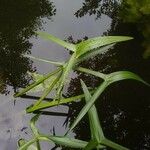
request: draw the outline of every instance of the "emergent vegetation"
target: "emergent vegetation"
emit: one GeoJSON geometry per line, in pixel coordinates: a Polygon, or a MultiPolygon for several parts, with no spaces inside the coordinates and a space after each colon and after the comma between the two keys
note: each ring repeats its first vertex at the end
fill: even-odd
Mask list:
{"type": "Polygon", "coordinates": [[[26,109],[26,113],[31,113],[35,111],[74,101],[79,100],[77,99],[85,98],[86,104],[81,111],[69,129],[64,136],[58,136],[44,135],[36,128],[35,124],[41,114],[39,114],[33,117],[30,122],[30,126],[33,133],[33,137],[30,141],[26,141],[22,139],[19,142],[19,146],[18,150],[27,150],[32,149],[39,150],[41,149],[40,145],[40,141],[44,141],[53,142],[61,146],[63,146],[80,149],[89,150],[96,148],[97,149],[103,149],[106,147],[110,147],[117,150],[127,150],[129,149],[113,142],[106,138],[100,123],[99,117],[95,106],[95,102],[105,89],[110,85],[114,83],[122,80],[131,79],[136,80],[145,84],[149,86],[150,85],[143,80],[137,75],[131,72],[127,71],[120,71],[108,74],[106,74],[96,71],[85,68],[79,66],[79,63],[92,57],[98,54],[102,54],[110,49],[115,44],[119,42],[130,40],[132,39],[131,37],[119,36],[109,36],[97,37],[86,40],[81,42],[77,44],[72,44],[61,40],[53,36],[42,32],[37,33],[43,38],[54,42],[66,48],[72,52],[72,54],[69,60],[65,62],[58,62],[40,59],[35,57],[26,55],[27,57],[48,63],[56,65],[57,69],[45,75],[41,75],[34,73],[30,73],[33,77],[34,82],[30,85],[13,96],[18,97],[29,92],[34,92],[43,91],[43,93],[39,100],[38,100],[31,106],[26,109]],[[81,79],[81,85],[84,93],[76,96],[67,98],[63,98],[62,94],[65,83],[67,78],[69,74],[72,70],[76,70],[99,77],[104,81],[96,88],[89,91],[89,86],[88,88],[85,84],[81,79]],[[68,133],[76,127],[76,126],[87,113],[89,117],[89,122],[91,133],[91,141],[85,141],[68,137],[68,133]],[[52,98],[53,100],[48,102],[44,100],[47,95],[54,90],[56,91],[56,95],[52,98]]]}

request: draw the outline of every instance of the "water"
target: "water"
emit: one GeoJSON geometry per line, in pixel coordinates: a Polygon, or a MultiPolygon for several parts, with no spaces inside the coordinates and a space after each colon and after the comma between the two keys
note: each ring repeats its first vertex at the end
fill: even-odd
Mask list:
{"type": "MultiPolygon", "coordinates": [[[[0,76],[0,89],[1,93],[0,98],[1,103],[0,108],[0,149],[5,150],[15,150],[17,146],[16,144],[18,139],[23,138],[29,139],[31,135],[28,122],[32,116],[31,114],[25,115],[24,111],[26,107],[33,103],[33,99],[22,98],[17,100],[14,105],[13,93],[20,87],[25,87],[31,80],[26,72],[37,70],[38,73],[46,73],[54,69],[54,67],[44,63],[33,61],[23,57],[22,54],[31,53],[33,56],[53,60],[63,61],[68,59],[70,55],[68,51],[57,45],[51,42],[34,37],[34,31],[43,30],[65,40],[69,39],[76,41],[85,37],[93,37],[105,34],[112,35],[129,35],[135,37],[135,40],[120,44],[108,53],[103,56],[99,56],[81,65],[86,67],[89,66],[93,69],[102,71],[108,73],[113,71],[124,70],[132,71],[140,75],[145,80],[150,83],[150,71],[149,73],[150,61],[142,58],[143,49],[140,44],[142,40],[134,25],[120,22],[115,18],[116,4],[101,2],[98,0],[89,3],[88,7],[85,7],[88,2],[83,5],[84,0],[77,1],[69,0],[65,0],[46,1],[33,0],[28,1],[10,0],[1,0],[0,3],[0,76]],[[100,12],[100,4],[104,6],[100,12]]],[[[97,102],[97,107],[99,111],[102,124],[106,137],[131,149],[140,150],[148,150],[150,147],[150,131],[149,127],[150,123],[149,118],[150,108],[149,95],[149,89],[143,85],[134,81],[123,81],[108,88],[102,95],[97,102]]],[[[68,128],[69,124],[77,115],[82,107],[83,102],[70,103],[72,104],[48,109],[51,114],[49,115],[43,115],[38,122],[38,126],[43,133],[50,134],[63,135],[68,128]]],[[[67,96],[77,95],[82,92],[80,87],[79,78],[82,78],[89,85],[94,87],[99,84],[99,80],[90,76],[86,77],[83,73],[79,75],[76,73],[71,81],[65,94],[67,96]]],[[[88,132],[87,118],[79,124],[79,126],[69,135],[77,138],[87,140],[90,136],[88,132]]],[[[56,145],[44,143],[42,148],[45,150],[51,149],[56,145]]]]}

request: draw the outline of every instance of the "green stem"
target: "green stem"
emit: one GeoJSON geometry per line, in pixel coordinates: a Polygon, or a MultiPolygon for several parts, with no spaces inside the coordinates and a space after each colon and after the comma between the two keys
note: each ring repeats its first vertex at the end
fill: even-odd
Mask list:
{"type": "MultiPolygon", "coordinates": [[[[43,102],[37,106],[28,108],[26,110],[27,113],[30,113],[34,111],[48,108],[53,106],[57,106],[59,103],[59,105],[64,104],[75,101],[79,99],[81,99],[85,97],[85,96],[86,95],[82,94],[77,96],[66,98],[59,100],[48,102],[43,102]]],[[[94,93],[95,90],[94,90],[90,92],[91,94],[94,93]]]]}
{"type": "Polygon", "coordinates": [[[105,80],[106,80],[106,75],[102,73],[95,71],[85,68],[81,67],[78,67],[76,70],[86,73],[99,77],[105,80]]]}
{"type": "Polygon", "coordinates": [[[24,145],[18,148],[18,150],[24,150],[28,148],[29,146],[35,142],[36,142],[37,139],[35,138],[33,139],[32,139],[24,144],[24,145]]]}
{"type": "Polygon", "coordinates": [[[103,144],[117,150],[129,150],[129,149],[120,145],[105,138],[105,139],[101,141],[101,144],[103,144]]]}
{"type": "Polygon", "coordinates": [[[59,87],[56,94],[56,100],[58,98],[59,100],[61,93],[62,90],[66,79],[73,67],[75,63],[76,57],[76,53],[73,53],[70,59],[67,63],[67,64],[64,68],[63,74],[60,79],[60,82],[59,87]]]}
{"type": "Polygon", "coordinates": [[[41,150],[41,148],[39,140],[36,141],[37,149],[40,150],[41,150]]]}

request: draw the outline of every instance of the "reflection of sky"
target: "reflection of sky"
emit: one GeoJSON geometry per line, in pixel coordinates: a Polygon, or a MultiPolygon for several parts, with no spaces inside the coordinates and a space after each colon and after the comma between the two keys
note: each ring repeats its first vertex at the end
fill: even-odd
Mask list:
{"type": "MultiPolygon", "coordinates": [[[[87,15],[81,18],[75,18],[74,14],[82,5],[82,0],[78,1],[70,0],[55,0],[54,3],[57,9],[56,15],[53,17],[53,21],[52,21],[45,19],[43,20],[47,22],[44,26],[43,25],[45,31],[58,37],[62,39],[66,39],[70,36],[73,36],[73,39],[81,39],[86,36],[91,37],[99,36],[101,35],[109,29],[110,29],[111,19],[105,15],[101,15],[101,19],[97,20],[95,20],[95,16],[90,16],[90,17],[87,15]]],[[[32,55],[48,59],[62,61],[67,59],[68,57],[68,52],[67,52],[61,47],[49,41],[44,40],[40,39],[32,39],[33,42],[32,55]]],[[[48,65],[37,63],[36,66],[39,70],[46,72],[48,67],[48,65]]]]}
{"type": "MultiPolygon", "coordinates": [[[[95,16],[87,16],[77,19],[74,15],[75,11],[77,11],[82,5],[82,0],[78,1],[74,0],[53,0],[55,5],[57,9],[56,16],[53,16],[53,22],[46,19],[42,19],[47,22],[43,27],[45,31],[58,37],[62,39],[66,39],[72,35],[75,40],[83,38],[85,36],[92,37],[101,35],[105,32],[110,28],[111,19],[104,15],[101,16],[101,19],[95,21],[95,16]]],[[[17,101],[15,107],[13,106],[13,102],[11,97],[12,93],[8,96],[1,95],[0,98],[1,102],[0,109],[0,149],[4,149],[3,146],[4,146],[6,150],[16,150],[16,142],[19,137],[25,137],[29,136],[25,134],[25,130],[22,133],[21,130],[24,126],[28,126],[27,122],[31,116],[29,115],[23,118],[21,113],[27,106],[31,104],[32,101],[24,99],[17,101]],[[6,131],[10,129],[10,133],[6,131]]],[[[68,52],[63,50],[63,48],[48,41],[44,40],[37,38],[39,39],[31,39],[32,43],[33,41],[32,55],[35,56],[48,59],[61,61],[65,60],[69,57],[68,52]]],[[[38,126],[42,132],[50,134],[54,126],[56,134],[60,135],[64,134],[66,129],[63,125],[66,117],[62,116],[58,117],[50,116],[42,116],[39,122],[38,126]]],[[[54,68],[46,64],[36,61],[33,65],[37,67],[37,72],[46,72],[51,70],[54,68]]],[[[62,107],[56,107],[48,110],[52,111],[68,113],[68,108],[64,106],[60,106],[62,107]]],[[[29,134],[30,129],[27,129],[26,132],[29,134]]],[[[44,150],[48,149],[45,146],[44,150]]]]}

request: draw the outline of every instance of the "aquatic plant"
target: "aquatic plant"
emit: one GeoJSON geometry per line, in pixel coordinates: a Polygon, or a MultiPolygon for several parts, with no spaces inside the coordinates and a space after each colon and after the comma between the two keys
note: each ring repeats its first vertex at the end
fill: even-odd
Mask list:
{"type": "Polygon", "coordinates": [[[39,100],[38,100],[31,106],[26,109],[26,112],[29,113],[36,111],[34,110],[39,110],[74,101],[85,97],[86,103],[77,117],[64,136],[50,136],[41,134],[37,128],[36,129],[35,122],[39,119],[40,114],[33,117],[30,122],[30,126],[33,133],[33,138],[29,141],[26,142],[22,140],[20,145],[19,150],[27,150],[31,146],[35,147],[40,150],[40,140],[44,141],[53,142],[59,145],[74,148],[89,150],[94,148],[101,149],[105,148],[107,146],[117,150],[128,150],[128,149],[107,139],[104,134],[100,123],[96,108],[94,104],[98,97],[103,93],[106,88],[115,82],[120,82],[118,81],[130,79],[136,80],[145,84],[149,86],[150,85],[143,80],[137,75],[131,72],[127,71],[119,71],[108,74],[106,74],[96,71],[85,68],[79,66],[80,62],[88,59],[98,54],[101,54],[107,51],[115,44],[119,42],[130,40],[132,39],[131,37],[121,36],[109,36],[97,37],[86,40],[76,44],[69,43],[59,39],[47,33],[39,32],[38,34],[45,39],[50,40],[66,48],[72,52],[72,54],[69,60],[65,62],[58,62],[46,60],[39,58],[34,58],[36,57],[26,55],[27,57],[48,63],[56,65],[57,67],[55,70],[45,75],[41,75],[33,73],[30,74],[33,76],[34,82],[13,96],[18,97],[29,92],[34,92],[43,91],[43,93],[39,100]],[[94,89],[89,91],[83,80],[81,82],[82,88],[84,92],[83,94],[72,97],[67,98],[63,98],[62,94],[64,85],[65,85],[67,78],[69,74],[73,70],[78,70],[78,71],[93,75],[103,79],[103,81],[98,87],[94,89]],[[68,137],[68,133],[76,127],[76,126],[87,113],[89,117],[89,122],[91,133],[91,141],[84,141],[77,139],[73,139],[68,137]],[[52,101],[47,102],[43,101],[48,94],[55,89],[55,95],[52,99],[52,101]],[[35,143],[35,145],[32,144],[35,143]]]}

